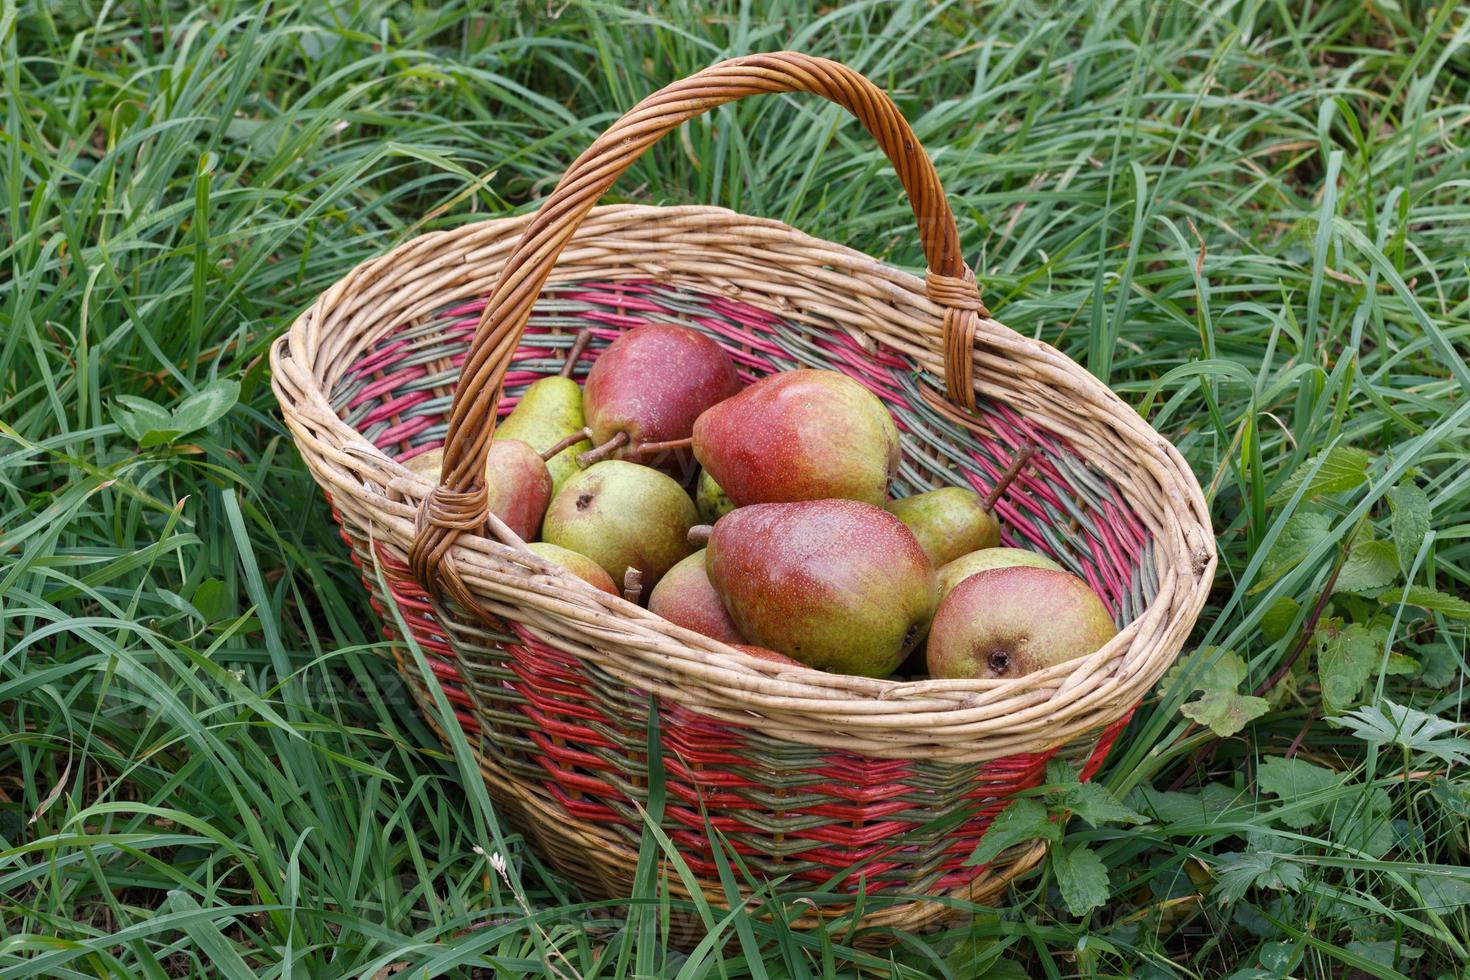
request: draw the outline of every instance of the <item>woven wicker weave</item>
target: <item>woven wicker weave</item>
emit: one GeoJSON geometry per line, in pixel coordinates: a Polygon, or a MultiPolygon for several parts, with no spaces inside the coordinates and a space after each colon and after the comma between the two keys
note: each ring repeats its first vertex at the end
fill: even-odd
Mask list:
{"type": "MultiPolygon", "coordinates": [[[[495,800],[558,866],[591,892],[615,897],[630,891],[647,793],[649,710],[657,711],[667,802],[663,824],[714,902],[725,901],[705,817],[757,877],[787,876],[793,890],[888,896],[863,922],[920,929],[952,914],[935,896],[988,901],[1043,855],[1040,846],[1016,848],[984,869],[962,863],[1009,794],[1041,782],[1047,761],[1060,753],[1090,777],[1141,698],[1173,662],[1203,603],[1216,559],[1200,486],[1176,451],[1106,387],[1055,350],[991,320],[961,259],[957,230],[931,165],[891,101],[859,75],[835,63],[785,52],[727,61],[656,93],[617,122],[576,161],[538,213],[424,235],[354,270],[322,295],[272,348],[273,383],[300,451],[328,497],[390,637],[397,607],[470,737],[495,800]],[[730,350],[745,379],[800,366],[832,367],[860,380],[889,404],[904,435],[899,495],[953,483],[988,490],[1019,446],[1031,441],[1041,450],[997,504],[1008,542],[1046,552],[1092,583],[1124,628],[1093,656],[1017,679],[901,682],[822,673],[752,658],[587,586],[534,556],[484,508],[483,468],[494,417],[508,413],[530,380],[559,371],[576,334],[591,332],[577,375],[621,332],[646,322],[679,322],[704,332],[730,350]],[[645,147],[683,120],[743,94],[812,91],[852,110],[892,160],[913,205],[931,272],[923,281],[862,254],[768,221],[709,207],[592,206],[645,147]],[[434,488],[401,464],[416,454],[443,445],[445,484],[434,488]]],[[[394,645],[405,675],[416,685],[421,674],[407,646],[394,645]]],[[[845,910],[838,901],[806,914],[804,925],[845,910]]]]}

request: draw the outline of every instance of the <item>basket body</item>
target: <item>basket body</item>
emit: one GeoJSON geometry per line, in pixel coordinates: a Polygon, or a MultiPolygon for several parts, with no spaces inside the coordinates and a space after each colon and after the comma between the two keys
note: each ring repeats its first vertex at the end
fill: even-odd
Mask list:
{"type": "MultiPolygon", "coordinates": [[[[560,576],[524,552],[484,536],[462,538],[454,557],[481,605],[473,612],[430,596],[407,571],[416,504],[430,488],[399,463],[444,441],[445,416],[483,299],[527,219],[501,219],[417,239],[342,280],[273,349],[274,381],[297,444],[328,496],[389,638],[405,623],[470,739],[495,800],[552,862],[590,893],[617,898],[630,892],[648,800],[650,711],[654,714],[664,789],[662,825],[712,901],[725,903],[718,862],[733,853],[757,881],[784,878],[786,892],[828,891],[833,898],[805,915],[805,925],[847,911],[858,891],[875,898],[864,924],[925,928],[956,914],[940,897],[989,902],[1044,852],[1021,846],[981,869],[963,863],[1010,793],[1042,783],[1046,762],[1060,755],[1090,778],[1141,697],[1174,660],[1203,601],[1215,559],[1200,489],[1176,453],[1109,392],[1057,352],[986,319],[975,347],[977,410],[961,413],[943,400],[938,310],[915,277],[781,225],[714,208],[596,208],[563,252],[506,373],[502,416],[534,378],[557,372],[576,332],[593,331],[577,377],[618,333],[647,322],[677,322],[702,331],[729,349],[746,379],[801,366],[843,370],[881,396],[896,416],[904,446],[899,495],[956,483],[986,491],[1016,448],[1030,439],[1041,451],[997,505],[1008,543],[1043,551],[1089,581],[1125,629],[1091,658],[1016,680],[903,683],[827,675],[754,660],[560,576]]],[[[414,693],[434,719],[423,666],[403,643],[393,647],[414,693]]]]}

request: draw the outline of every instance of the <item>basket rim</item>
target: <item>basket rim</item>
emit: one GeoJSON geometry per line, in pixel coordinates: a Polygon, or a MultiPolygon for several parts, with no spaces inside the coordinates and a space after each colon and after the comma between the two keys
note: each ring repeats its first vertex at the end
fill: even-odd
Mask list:
{"type": "MultiPolygon", "coordinates": [[[[1128,499],[1152,537],[1158,592],[1116,638],[1088,656],[1014,679],[896,681],[793,668],[754,658],[598,590],[530,553],[492,516],[494,539],[467,532],[458,539],[449,557],[490,614],[513,617],[543,641],[582,657],[595,650],[597,664],[622,680],[654,693],[681,692],[685,707],[726,718],[797,712],[833,721],[827,728],[884,732],[938,725],[931,738],[903,738],[906,745],[928,744],[945,756],[973,760],[1053,747],[1113,721],[1138,702],[1172,664],[1207,597],[1218,558],[1202,488],[1177,449],[1106,385],[1054,348],[982,316],[973,350],[975,392],[1008,404],[1038,427],[1066,438],[1074,452],[1122,489],[1134,474],[1156,483],[1158,493],[1128,499]],[[1022,364],[1041,386],[1063,391],[1073,403],[1069,414],[1107,423],[1108,432],[1138,453],[1124,464],[1106,457],[1091,438],[1061,429],[1067,423],[1014,400],[1013,375],[1022,364]],[[662,681],[671,672],[694,688],[662,681]]],[[[417,506],[433,486],[377,448],[333,412],[328,394],[342,368],[388,329],[382,321],[405,322],[455,300],[488,292],[504,259],[533,214],[491,218],[421,235],[355,267],[321,294],[270,347],[272,383],[288,427],[317,482],[335,498],[344,494],[394,555],[406,554],[413,537],[417,506]]],[[[882,343],[911,358],[937,391],[943,392],[942,308],[928,297],[920,277],[843,245],[820,239],[779,222],[709,205],[612,205],[596,207],[573,236],[547,285],[589,278],[580,263],[625,260],[617,245],[738,246],[744,258],[786,263],[799,256],[806,276],[890,307],[915,336],[883,334],[882,343]]],[[[722,284],[649,261],[598,278],[652,278],[719,293],[722,284]]],[[[802,314],[750,297],[733,279],[724,291],[799,323],[802,314]]]]}

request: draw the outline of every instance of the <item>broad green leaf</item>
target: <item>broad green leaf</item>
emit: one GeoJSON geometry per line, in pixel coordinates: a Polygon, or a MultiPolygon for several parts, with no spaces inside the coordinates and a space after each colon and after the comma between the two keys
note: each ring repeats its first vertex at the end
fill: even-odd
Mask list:
{"type": "Polygon", "coordinates": [[[1206,725],[1219,737],[1228,737],[1242,730],[1249,722],[1269,711],[1269,704],[1264,698],[1232,692],[1207,693],[1200,700],[1180,706],[1181,714],[1200,724],[1206,725]]]}
{"type": "Polygon", "coordinates": [[[1313,511],[1294,513],[1286,522],[1262,564],[1256,585],[1251,588],[1251,593],[1258,593],[1302,561],[1314,546],[1331,531],[1331,521],[1327,514],[1313,511]]]}
{"type": "Polygon", "coordinates": [[[1335,587],[1336,592],[1367,592],[1382,588],[1396,581],[1400,574],[1398,557],[1393,543],[1385,540],[1363,540],[1354,545],[1340,571],[1335,587]]]}
{"type": "Polygon", "coordinates": [[[1054,848],[1052,864],[1064,904],[1073,916],[1080,916],[1106,903],[1111,895],[1106,867],[1094,851],[1081,844],[1068,847],[1054,848]]]}
{"type": "Polygon", "coordinates": [[[1267,503],[1274,506],[1289,500],[1311,473],[1304,497],[1309,498],[1322,494],[1340,492],[1356,488],[1367,481],[1367,469],[1372,459],[1367,451],[1355,447],[1337,446],[1323,455],[1314,456],[1297,467],[1283,485],[1268,498],[1267,503]]]}
{"type": "Polygon", "coordinates": [[[1178,791],[1161,791],[1148,787],[1142,787],[1130,794],[1128,799],[1136,809],[1164,824],[1210,824],[1225,819],[1235,819],[1255,809],[1254,797],[1220,783],[1208,783],[1197,793],[1178,791]]]}
{"type": "MultiPolygon", "coordinates": [[[[1280,797],[1284,803],[1296,803],[1301,797],[1329,790],[1339,785],[1341,781],[1339,774],[1329,769],[1295,758],[1270,757],[1263,762],[1258,772],[1257,780],[1261,791],[1280,797]]],[[[1294,806],[1275,815],[1281,823],[1294,829],[1305,829],[1318,821],[1328,805],[1324,803],[1294,806]]]]}
{"type": "Polygon", "coordinates": [[[1323,699],[1328,710],[1334,713],[1344,711],[1355,706],[1360,692],[1376,666],[1383,642],[1383,636],[1358,624],[1351,624],[1341,629],[1326,625],[1317,632],[1318,660],[1317,664],[1323,699]]]}
{"type": "Polygon", "coordinates": [[[1406,480],[1388,492],[1387,497],[1391,511],[1391,534],[1400,565],[1405,574],[1409,572],[1430,526],[1431,506],[1426,493],[1414,483],[1406,480]]]}
{"type": "Polygon", "coordinates": [[[1300,610],[1300,605],[1296,600],[1288,596],[1281,596],[1264,613],[1261,622],[1261,630],[1264,639],[1271,643],[1278,642],[1286,636],[1300,610]]]}
{"type": "Polygon", "coordinates": [[[1008,848],[1018,844],[1040,839],[1055,841],[1059,836],[1059,830],[1042,803],[1034,799],[1022,798],[1014,801],[997,815],[966,863],[970,865],[980,865],[987,864],[1008,848]]]}
{"type": "Polygon", "coordinates": [[[1470,906],[1470,878],[1445,874],[1421,874],[1414,877],[1414,885],[1425,905],[1430,908],[1442,911],[1470,906]]]}
{"type": "Polygon", "coordinates": [[[1353,940],[1346,944],[1346,951],[1376,965],[1393,971],[1402,965],[1401,961],[1418,959],[1423,951],[1394,940],[1375,940],[1371,941],[1353,940]]]}
{"type": "MultiPolygon", "coordinates": [[[[1203,648],[1194,656],[1199,657],[1214,655],[1214,660],[1189,683],[1192,690],[1204,692],[1199,700],[1182,705],[1179,712],[1196,722],[1207,726],[1219,736],[1226,737],[1240,731],[1252,720],[1270,709],[1264,698],[1241,694],[1238,689],[1247,674],[1246,664],[1233,650],[1215,655],[1215,648],[1203,648]]],[[[1172,669],[1165,679],[1166,686],[1180,682],[1187,665],[1182,664],[1172,669]]]]}
{"type": "Polygon", "coordinates": [[[205,427],[224,416],[237,402],[240,388],[239,383],[232,379],[216,379],[198,391],[183,400],[172,412],[172,427],[183,433],[194,431],[205,427]]]}
{"type": "MultiPolygon", "coordinates": [[[[1418,606],[1432,612],[1437,612],[1454,619],[1470,619],[1470,603],[1455,596],[1422,586],[1410,586],[1403,596],[1403,601],[1408,604],[1418,606]]],[[[1392,590],[1379,596],[1380,601],[1391,606],[1399,597],[1398,590],[1392,590]]]]}
{"type": "Polygon", "coordinates": [[[147,399],[128,395],[118,395],[111,410],[113,419],[125,433],[136,442],[141,442],[150,432],[166,429],[170,426],[171,416],[168,411],[147,399]]]}
{"type": "Polygon", "coordinates": [[[216,621],[227,612],[228,592],[224,582],[216,578],[207,578],[198,585],[191,598],[191,603],[207,623],[216,621]]]}

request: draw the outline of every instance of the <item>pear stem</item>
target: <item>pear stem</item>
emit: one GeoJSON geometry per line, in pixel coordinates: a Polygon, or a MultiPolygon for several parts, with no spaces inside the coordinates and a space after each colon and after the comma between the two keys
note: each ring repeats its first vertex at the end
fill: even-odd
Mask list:
{"type": "Polygon", "coordinates": [[[584,441],[590,440],[592,434],[590,428],[585,427],[570,434],[540,454],[543,461],[548,461],[570,447],[584,441]]]}
{"type": "Polygon", "coordinates": [[[609,457],[630,440],[627,431],[619,431],[606,442],[578,455],[576,459],[578,465],[584,468],[609,457]]]}
{"type": "Polygon", "coordinates": [[[569,348],[563,365],[560,371],[560,376],[564,378],[570,378],[573,373],[582,353],[590,342],[591,336],[590,330],[583,328],[578,334],[569,348]]]}
{"type": "Polygon", "coordinates": [[[991,490],[981,503],[985,511],[992,511],[1002,495],[1037,451],[1037,446],[1031,442],[1027,442],[1016,453],[991,490]]]}
{"type": "Polygon", "coordinates": [[[690,528],[687,535],[688,544],[697,548],[701,548],[706,546],[711,536],[713,529],[712,525],[697,525],[690,528]]]}
{"type": "Polygon", "coordinates": [[[642,592],[642,573],[638,568],[630,567],[625,572],[623,588],[623,596],[627,601],[636,605],[639,604],[642,592]]]}
{"type": "Polygon", "coordinates": [[[639,444],[636,451],[639,455],[648,455],[657,453],[692,448],[692,436],[680,439],[663,441],[647,442],[639,444]]]}

